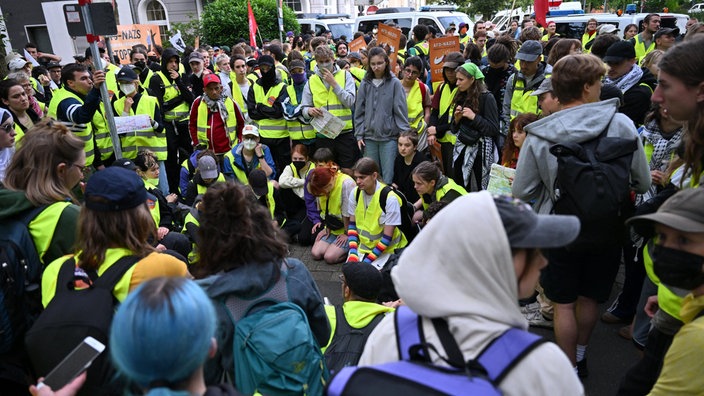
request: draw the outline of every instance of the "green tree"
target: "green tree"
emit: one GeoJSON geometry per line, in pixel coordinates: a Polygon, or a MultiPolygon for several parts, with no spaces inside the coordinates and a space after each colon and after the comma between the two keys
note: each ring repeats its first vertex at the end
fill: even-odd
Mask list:
{"type": "MultiPolygon", "coordinates": [[[[249,35],[249,29],[247,5],[247,1],[215,0],[205,6],[201,19],[203,38],[207,43],[216,44],[232,45],[239,38],[247,39],[249,35]]],[[[277,0],[251,0],[251,4],[259,29],[261,38],[279,38],[277,0]]],[[[284,32],[289,31],[300,32],[300,27],[297,21],[295,14],[287,5],[283,6],[284,32]]],[[[256,41],[260,43],[258,36],[256,41]]]]}
{"type": "MultiPolygon", "coordinates": [[[[200,20],[193,15],[189,15],[189,22],[183,23],[171,23],[171,29],[168,30],[168,36],[171,37],[175,35],[179,31],[181,32],[181,36],[185,44],[188,45],[194,46],[196,37],[202,37],[202,29],[200,20]]],[[[169,42],[161,43],[167,46],[171,46],[169,42]]]]}

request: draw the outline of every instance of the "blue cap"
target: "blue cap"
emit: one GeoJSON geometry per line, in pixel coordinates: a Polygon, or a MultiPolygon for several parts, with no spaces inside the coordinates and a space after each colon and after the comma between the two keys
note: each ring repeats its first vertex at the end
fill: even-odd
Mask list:
{"type": "Polygon", "coordinates": [[[145,188],[144,183],[134,171],[130,171],[124,168],[116,166],[107,168],[97,172],[91,176],[87,183],[84,195],[85,199],[85,206],[89,209],[101,212],[109,212],[120,211],[130,209],[145,203],[147,198],[147,192],[145,188]]]}

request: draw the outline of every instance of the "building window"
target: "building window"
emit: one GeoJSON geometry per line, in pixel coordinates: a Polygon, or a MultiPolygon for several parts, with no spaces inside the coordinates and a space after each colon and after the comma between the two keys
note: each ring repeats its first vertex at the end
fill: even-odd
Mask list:
{"type": "Polygon", "coordinates": [[[167,33],[169,25],[167,12],[160,0],[145,0],[140,5],[140,19],[146,24],[154,24],[159,26],[161,41],[163,43],[167,42],[169,37],[167,33]]]}
{"type": "Polygon", "coordinates": [[[293,10],[295,12],[299,12],[303,11],[302,9],[301,0],[284,0],[284,2],[283,3],[293,10]]]}

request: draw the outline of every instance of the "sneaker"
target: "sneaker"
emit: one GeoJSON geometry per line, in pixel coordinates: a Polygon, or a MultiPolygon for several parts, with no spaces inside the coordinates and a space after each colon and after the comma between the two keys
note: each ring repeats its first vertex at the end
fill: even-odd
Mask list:
{"type": "Polygon", "coordinates": [[[528,320],[530,326],[536,327],[547,328],[553,328],[554,326],[553,321],[543,316],[539,309],[538,310],[524,313],[524,317],[528,320]]]}
{"type": "Polygon", "coordinates": [[[632,334],[631,327],[629,324],[628,326],[624,326],[619,329],[618,334],[623,338],[630,341],[631,339],[632,341],[632,334]]]}
{"type": "Polygon", "coordinates": [[[612,313],[608,311],[607,311],[602,314],[601,319],[604,323],[613,324],[630,324],[631,322],[631,318],[624,318],[617,316],[612,313]]]}
{"type": "Polygon", "coordinates": [[[587,366],[587,359],[585,358],[582,360],[577,362],[576,367],[577,365],[577,373],[579,378],[584,378],[588,377],[589,373],[587,366]]]}
{"type": "Polygon", "coordinates": [[[520,307],[521,312],[524,316],[532,312],[539,311],[540,309],[540,303],[536,302],[531,303],[520,307]]]}

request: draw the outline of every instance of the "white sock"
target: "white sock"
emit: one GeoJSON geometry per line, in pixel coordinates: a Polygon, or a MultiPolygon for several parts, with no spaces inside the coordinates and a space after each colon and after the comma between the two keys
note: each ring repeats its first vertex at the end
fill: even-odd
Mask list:
{"type": "Polygon", "coordinates": [[[583,360],[585,356],[587,345],[577,345],[576,348],[576,361],[579,362],[583,360]]]}

